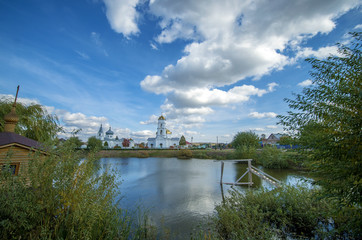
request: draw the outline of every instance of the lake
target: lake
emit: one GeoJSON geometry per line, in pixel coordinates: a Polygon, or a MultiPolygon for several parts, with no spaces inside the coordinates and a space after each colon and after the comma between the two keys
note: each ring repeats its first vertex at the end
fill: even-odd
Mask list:
{"type": "MultiPolygon", "coordinates": [[[[228,191],[231,186],[220,186],[221,164],[212,160],[194,159],[189,159],[185,160],[174,158],[102,158],[100,161],[100,173],[107,169],[115,171],[118,181],[122,182],[120,186],[121,193],[119,197],[123,197],[119,203],[121,207],[132,211],[139,207],[149,210],[149,215],[153,224],[164,227],[177,236],[171,239],[188,239],[192,231],[202,222],[204,218],[214,213],[214,207],[222,201],[223,197],[229,195],[228,191]]],[[[283,182],[290,185],[295,185],[302,182],[307,179],[306,175],[300,172],[289,170],[270,170],[261,168],[262,170],[283,182]]],[[[232,163],[228,163],[226,159],[225,163],[223,181],[226,182],[235,182],[246,170],[248,164],[232,163]]],[[[272,185],[254,175],[253,174],[254,189],[262,187],[273,189],[272,185]]],[[[249,187],[235,187],[242,192],[249,187]]]]}

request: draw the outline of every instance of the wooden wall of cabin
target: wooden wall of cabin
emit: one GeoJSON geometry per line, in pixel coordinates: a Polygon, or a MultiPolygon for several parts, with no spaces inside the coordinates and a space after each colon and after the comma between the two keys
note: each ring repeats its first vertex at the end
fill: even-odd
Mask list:
{"type": "Polygon", "coordinates": [[[1,148],[0,149],[0,167],[2,168],[1,164],[2,165],[10,163],[9,164],[11,165],[16,166],[15,175],[21,175],[26,173],[26,170],[28,166],[29,161],[33,158],[34,151],[30,149],[12,145],[13,146],[9,146],[1,148]]]}

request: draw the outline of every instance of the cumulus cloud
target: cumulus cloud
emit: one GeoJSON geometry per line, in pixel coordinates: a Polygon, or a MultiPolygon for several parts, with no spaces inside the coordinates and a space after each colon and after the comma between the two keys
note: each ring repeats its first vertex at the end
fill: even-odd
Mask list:
{"type": "MultiPolygon", "coordinates": [[[[167,99],[161,107],[166,109],[171,120],[177,121],[181,119],[187,121],[190,126],[200,124],[206,121],[204,116],[213,112],[215,107],[226,106],[230,104],[244,103],[252,97],[259,97],[274,90],[278,83],[271,83],[264,90],[251,85],[242,85],[238,82],[248,78],[256,80],[275,71],[282,70],[287,64],[293,64],[302,58],[313,56],[320,58],[328,57],[330,53],[336,53],[336,47],[330,46],[314,49],[301,47],[301,43],[319,33],[327,34],[335,28],[335,19],[360,3],[358,0],[323,0],[319,1],[309,0],[297,1],[282,0],[272,1],[258,0],[254,1],[234,0],[227,1],[191,0],[177,1],[163,0],[142,2],[148,6],[147,14],[153,15],[158,21],[161,30],[153,40],[160,45],[171,43],[178,39],[186,40],[183,54],[176,63],[167,65],[159,74],[147,75],[140,83],[143,90],[157,94],[164,94],[167,99]],[[195,114],[187,114],[193,111],[195,114]]],[[[128,0],[124,1],[104,0],[107,11],[107,17],[113,29],[127,37],[140,32],[136,22],[143,12],[136,7],[142,0],[128,0]]],[[[256,113],[254,117],[276,117],[268,113],[256,113]]]]}
{"type": "Polygon", "coordinates": [[[259,119],[266,118],[274,118],[278,115],[276,113],[272,112],[267,112],[261,113],[255,112],[251,112],[248,116],[248,117],[253,118],[259,119]]]}
{"type": "Polygon", "coordinates": [[[138,0],[121,0],[123,1],[115,0],[103,0],[105,4],[106,8],[106,15],[109,22],[113,30],[118,33],[122,33],[125,37],[129,37],[131,35],[136,34],[140,31],[137,25],[137,21],[139,14],[136,10],[136,7],[140,1],[138,0]]]}
{"type": "Polygon", "coordinates": [[[337,46],[329,46],[325,47],[322,47],[317,50],[313,50],[312,48],[304,48],[299,51],[296,57],[297,59],[300,58],[304,59],[310,57],[315,57],[319,59],[324,59],[332,55],[339,55],[337,46]]]}
{"type": "Polygon", "coordinates": [[[309,86],[313,84],[312,80],[308,79],[302,82],[298,83],[298,86],[305,87],[309,86]]]}

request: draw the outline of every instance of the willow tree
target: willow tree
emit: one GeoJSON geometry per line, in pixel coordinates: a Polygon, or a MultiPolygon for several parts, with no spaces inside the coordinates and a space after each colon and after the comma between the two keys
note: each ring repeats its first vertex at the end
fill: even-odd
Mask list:
{"type": "MultiPolygon", "coordinates": [[[[61,127],[59,125],[58,118],[54,115],[48,113],[44,107],[38,104],[25,105],[18,102],[16,105],[16,113],[19,118],[19,120],[15,128],[15,132],[21,135],[40,142],[45,142],[56,139],[57,133],[61,131],[61,127]]],[[[2,98],[4,99],[0,99],[0,132],[4,131],[4,116],[11,111],[13,103],[10,99],[2,98]]]]}
{"type": "Polygon", "coordinates": [[[362,174],[361,151],[362,123],[361,119],[362,113],[361,99],[362,95],[362,89],[361,68],[362,64],[361,53],[361,33],[351,33],[352,40],[348,45],[338,44],[338,55],[332,55],[325,60],[313,58],[305,60],[313,66],[311,73],[313,84],[303,89],[302,93],[294,95],[295,99],[285,99],[291,109],[286,116],[278,116],[285,128],[297,134],[301,145],[311,157],[311,167],[319,176],[315,183],[321,185],[326,197],[334,198],[344,205],[351,206],[361,205],[362,199],[362,174]]]}

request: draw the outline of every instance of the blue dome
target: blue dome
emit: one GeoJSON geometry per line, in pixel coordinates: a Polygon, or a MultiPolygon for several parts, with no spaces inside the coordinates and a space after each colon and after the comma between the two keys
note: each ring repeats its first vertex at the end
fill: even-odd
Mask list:
{"type": "Polygon", "coordinates": [[[111,130],[111,126],[108,131],[107,130],[106,135],[113,135],[115,133],[111,130]]]}

